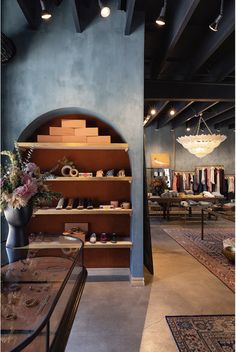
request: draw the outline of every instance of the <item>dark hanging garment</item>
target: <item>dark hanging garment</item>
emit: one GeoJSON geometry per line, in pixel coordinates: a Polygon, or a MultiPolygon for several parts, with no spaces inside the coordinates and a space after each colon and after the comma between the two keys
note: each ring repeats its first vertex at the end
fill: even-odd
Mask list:
{"type": "Polygon", "coordinates": [[[183,177],[184,176],[180,174],[179,177],[179,192],[184,192],[183,177]]]}
{"type": "Polygon", "coordinates": [[[198,191],[200,194],[203,190],[203,186],[201,181],[202,177],[202,171],[200,168],[199,173],[199,184],[198,191]]]}
{"type": "Polygon", "coordinates": [[[198,191],[198,188],[197,177],[195,174],[193,177],[193,189],[195,195],[198,191]]]}
{"type": "Polygon", "coordinates": [[[203,185],[203,191],[207,191],[208,190],[207,183],[207,169],[205,169],[204,172],[204,177],[205,183],[203,185]]]}
{"type": "Polygon", "coordinates": [[[225,183],[224,170],[225,169],[220,169],[220,193],[224,195],[227,193],[227,188],[225,183]]]}

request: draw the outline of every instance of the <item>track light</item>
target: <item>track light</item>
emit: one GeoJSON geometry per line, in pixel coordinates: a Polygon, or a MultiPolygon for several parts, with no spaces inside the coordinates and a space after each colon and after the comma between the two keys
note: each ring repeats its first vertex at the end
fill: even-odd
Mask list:
{"type": "Polygon", "coordinates": [[[161,10],[160,14],[156,21],[156,24],[160,26],[164,26],[166,23],[165,16],[167,4],[167,0],[164,0],[162,9],[161,10]]]}
{"type": "Polygon", "coordinates": [[[174,108],[170,108],[172,109],[169,111],[170,116],[174,116],[176,113],[176,112],[174,108]]]}
{"type": "Polygon", "coordinates": [[[51,13],[50,13],[47,11],[43,0],[40,0],[41,8],[42,9],[41,14],[41,18],[46,21],[50,19],[52,17],[51,13]]]}
{"type": "Polygon", "coordinates": [[[151,109],[150,113],[153,117],[157,112],[155,108],[154,107],[153,109],[151,109]]]}
{"type": "Polygon", "coordinates": [[[189,123],[187,122],[186,122],[186,131],[188,131],[188,132],[192,129],[189,127],[189,123]]]}
{"type": "Polygon", "coordinates": [[[110,8],[108,6],[104,6],[101,1],[102,0],[98,0],[98,3],[101,10],[101,13],[100,11],[101,16],[105,18],[109,16],[110,14],[110,8]]]}
{"type": "Polygon", "coordinates": [[[216,32],[218,31],[218,27],[220,22],[223,17],[223,0],[221,0],[220,12],[216,19],[213,21],[214,22],[210,24],[209,27],[212,31],[216,32]]]}

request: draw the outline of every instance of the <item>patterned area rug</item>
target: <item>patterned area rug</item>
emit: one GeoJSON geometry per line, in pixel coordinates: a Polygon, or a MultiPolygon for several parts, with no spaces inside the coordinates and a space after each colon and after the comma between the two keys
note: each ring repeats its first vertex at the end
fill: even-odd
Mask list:
{"type": "Polygon", "coordinates": [[[234,337],[235,325],[235,319],[233,315],[207,315],[205,316],[167,316],[166,319],[180,352],[235,352],[235,341],[234,337]]]}
{"type": "Polygon", "coordinates": [[[235,268],[222,253],[224,239],[234,237],[234,228],[209,228],[204,230],[204,240],[201,240],[200,229],[176,228],[163,228],[164,231],[169,235],[187,251],[217,277],[227,286],[233,291],[235,291],[235,268]]]}

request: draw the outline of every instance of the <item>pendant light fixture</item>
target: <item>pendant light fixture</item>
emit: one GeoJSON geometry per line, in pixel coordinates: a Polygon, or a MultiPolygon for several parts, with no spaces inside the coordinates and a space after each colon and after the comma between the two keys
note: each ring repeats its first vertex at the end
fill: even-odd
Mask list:
{"type": "Polygon", "coordinates": [[[159,16],[156,21],[156,24],[160,26],[164,26],[166,23],[165,17],[167,4],[167,0],[163,0],[163,5],[159,16]]]}
{"type": "Polygon", "coordinates": [[[202,112],[199,116],[199,120],[197,126],[197,130],[195,135],[183,136],[178,138],[177,141],[185,148],[191,153],[199,158],[201,158],[213,152],[213,150],[221,144],[227,137],[224,135],[217,134],[213,134],[203,118],[202,112]],[[202,122],[204,123],[209,132],[209,134],[200,134],[199,136],[200,127],[202,122]]]}
{"type": "Polygon", "coordinates": [[[221,0],[220,11],[219,15],[216,18],[213,22],[213,23],[210,24],[209,27],[212,31],[217,32],[218,30],[219,23],[223,17],[223,4],[224,0],[221,0]]]}
{"type": "Polygon", "coordinates": [[[98,0],[98,3],[101,10],[100,15],[101,13],[101,16],[105,18],[109,16],[110,14],[110,8],[107,6],[105,6],[103,5],[101,0],[98,0]]]}
{"type": "Polygon", "coordinates": [[[52,16],[50,12],[46,9],[45,4],[43,0],[40,0],[41,8],[42,9],[41,14],[41,18],[46,21],[49,21],[47,20],[51,19],[52,16]]]}

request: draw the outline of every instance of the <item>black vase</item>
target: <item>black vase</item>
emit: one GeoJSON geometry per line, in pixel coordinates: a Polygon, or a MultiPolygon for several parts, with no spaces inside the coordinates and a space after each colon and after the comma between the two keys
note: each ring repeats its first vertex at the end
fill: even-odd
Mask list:
{"type": "Polygon", "coordinates": [[[27,205],[26,207],[16,208],[8,207],[4,210],[4,214],[8,224],[8,234],[6,243],[6,247],[11,248],[16,247],[20,247],[28,245],[29,243],[28,237],[25,232],[25,227],[28,223],[31,217],[33,212],[33,208],[32,205],[27,205]]]}

